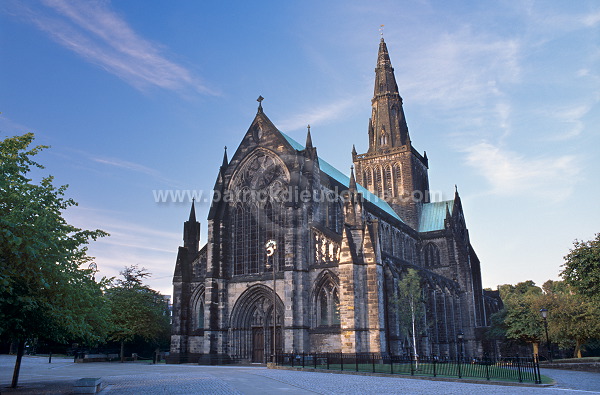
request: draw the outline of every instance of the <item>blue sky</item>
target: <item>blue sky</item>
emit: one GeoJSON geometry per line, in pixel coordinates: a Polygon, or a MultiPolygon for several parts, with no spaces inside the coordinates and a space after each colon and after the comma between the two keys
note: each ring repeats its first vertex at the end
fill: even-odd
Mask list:
{"type": "MultiPolygon", "coordinates": [[[[428,151],[431,189],[451,199],[456,183],[464,204],[471,240],[481,260],[484,286],[495,288],[498,284],[557,279],[562,261],[574,239],[589,239],[600,230],[599,142],[600,138],[600,4],[596,1],[327,1],[200,2],[196,1],[83,1],[51,0],[21,2],[6,0],[0,4],[0,131],[2,137],[35,131],[38,143],[53,146],[38,158],[59,184],[70,184],[68,194],[81,204],[66,214],[75,226],[106,229],[113,236],[91,245],[102,275],[115,276],[124,265],[139,264],[154,273],[149,285],[171,295],[171,277],[190,203],[156,203],[153,190],[180,190],[211,191],[226,145],[234,152],[255,115],[258,95],[263,95],[265,112],[279,129],[303,143],[308,123],[319,155],[348,174],[353,142],[360,154],[367,149],[367,126],[381,23],[402,97],[413,144],[420,151],[428,151]]],[[[206,239],[207,203],[198,206],[203,243],[206,239]]]]}

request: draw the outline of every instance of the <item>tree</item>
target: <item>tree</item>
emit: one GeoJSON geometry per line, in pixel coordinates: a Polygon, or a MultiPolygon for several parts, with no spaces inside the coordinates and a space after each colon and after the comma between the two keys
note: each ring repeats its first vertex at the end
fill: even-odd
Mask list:
{"type": "Polygon", "coordinates": [[[136,337],[158,344],[161,339],[168,338],[170,330],[170,317],[167,304],[163,296],[158,292],[143,284],[143,280],[151,275],[143,268],[133,265],[120,272],[124,279],[117,279],[112,287],[107,289],[106,294],[111,310],[111,322],[112,328],[111,339],[120,342],[121,346],[120,358],[122,363],[124,359],[124,347],[126,342],[130,342],[136,337]]]}
{"type": "Polygon", "coordinates": [[[492,318],[494,325],[490,333],[496,335],[503,333],[509,339],[516,340],[532,344],[533,348],[533,353],[537,355],[539,352],[539,342],[543,337],[543,326],[540,317],[539,312],[542,302],[542,289],[536,286],[534,282],[529,280],[529,281],[519,283],[514,286],[506,284],[499,287],[500,292],[504,305],[504,309],[494,314],[492,318]]]}
{"type": "Polygon", "coordinates": [[[600,233],[597,233],[594,240],[586,241],[574,241],[574,246],[564,258],[565,262],[563,265],[564,269],[561,273],[561,277],[580,295],[600,301],[600,233]]]}
{"type": "Polygon", "coordinates": [[[572,291],[572,287],[565,282],[548,280],[543,286],[545,293],[545,305],[548,309],[548,326],[551,338],[556,343],[562,348],[574,348],[573,357],[578,358],[582,358],[582,350],[590,339],[600,338],[600,305],[595,300],[584,297],[572,291]]]}
{"type": "Polygon", "coordinates": [[[41,146],[28,149],[34,138],[32,132],[24,135],[3,139],[0,144],[0,336],[18,342],[18,350],[12,384],[13,388],[17,386],[21,360],[26,341],[40,338],[63,341],[69,338],[89,342],[101,340],[106,326],[103,314],[106,310],[103,302],[101,285],[94,280],[94,270],[86,268],[93,259],[87,255],[87,243],[108,234],[99,230],[83,230],[68,224],[62,216],[63,211],[77,202],[65,197],[66,186],[54,187],[52,175],[42,179],[37,185],[28,176],[32,168],[44,169],[31,158],[47,147],[41,146]]]}
{"type": "Polygon", "coordinates": [[[398,300],[396,301],[399,313],[399,320],[402,327],[407,328],[407,334],[410,336],[415,359],[417,359],[417,336],[419,331],[423,330],[422,323],[425,313],[425,302],[421,285],[421,279],[418,273],[415,269],[409,268],[398,284],[398,300]]]}

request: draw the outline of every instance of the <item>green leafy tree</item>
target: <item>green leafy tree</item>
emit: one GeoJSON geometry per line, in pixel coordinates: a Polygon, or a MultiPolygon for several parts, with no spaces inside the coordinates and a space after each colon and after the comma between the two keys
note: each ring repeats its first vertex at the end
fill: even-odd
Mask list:
{"type": "Polygon", "coordinates": [[[29,133],[24,135],[3,139],[0,145],[0,337],[18,342],[17,356],[12,385],[17,387],[21,359],[23,354],[25,342],[36,338],[63,341],[67,339],[79,339],[83,342],[102,341],[107,328],[104,314],[106,310],[102,293],[102,284],[95,281],[94,271],[88,268],[92,258],[87,255],[87,243],[108,234],[99,230],[83,230],[68,224],[62,215],[63,211],[76,204],[73,200],[65,197],[66,186],[54,187],[52,175],[44,178],[37,184],[28,178],[32,168],[44,169],[31,158],[47,147],[43,146],[29,148],[35,137],[29,133]]]}
{"type": "Polygon", "coordinates": [[[561,273],[561,277],[580,295],[600,301],[600,233],[597,233],[594,240],[586,241],[581,241],[575,240],[573,247],[565,257],[564,269],[561,273]]]}
{"type": "Polygon", "coordinates": [[[506,284],[499,287],[500,292],[504,305],[504,309],[497,313],[492,317],[493,325],[491,333],[497,335],[504,334],[506,338],[532,344],[534,354],[539,354],[539,343],[543,336],[543,325],[540,318],[539,310],[543,302],[542,298],[543,294],[542,289],[536,286],[534,282],[530,280],[513,285],[506,284]]]}
{"type": "Polygon", "coordinates": [[[111,339],[121,343],[120,361],[124,362],[124,351],[125,343],[133,340],[138,337],[157,345],[169,337],[170,329],[170,317],[167,304],[163,296],[158,292],[143,284],[143,280],[151,275],[145,269],[134,265],[124,269],[121,273],[123,279],[117,279],[112,287],[107,289],[106,294],[111,310],[111,320],[112,328],[111,339]]]}
{"type": "Polygon", "coordinates": [[[572,287],[563,281],[553,281],[549,280],[543,286],[545,293],[545,304],[548,310],[548,325],[550,336],[553,342],[558,344],[562,348],[574,348],[574,358],[581,358],[583,349],[590,340],[600,338],[600,304],[595,300],[580,295],[572,291],[572,287]]]}
{"type": "Polygon", "coordinates": [[[396,302],[399,314],[399,320],[402,327],[406,329],[406,333],[410,338],[414,356],[417,358],[417,337],[420,331],[424,330],[423,325],[423,319],[425,315],[425,300],[423,296],[423,290],[421,284],[421,279],[418,273],[415,269],[409,268],[398,284],[398,299],[396,302]]]}

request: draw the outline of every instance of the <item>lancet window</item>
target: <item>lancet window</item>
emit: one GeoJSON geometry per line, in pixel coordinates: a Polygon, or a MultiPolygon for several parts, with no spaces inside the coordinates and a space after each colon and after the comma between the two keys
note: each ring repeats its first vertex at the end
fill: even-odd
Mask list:
{"type": "Polygon", "coordinates": [[[339,293],[337,288],[331,280],[324,283],[321,287],[317,295],[317,321],[318,326],[324,327],[337,326],[340,324],[339,306],[339,293]]]}
{"type": "Polygon", "coordinates": [[[440,266],[440,253],[439,249],[436,245],[432,243],[428,243],[424,248],[424,259],[425,267],[440,266]]]}

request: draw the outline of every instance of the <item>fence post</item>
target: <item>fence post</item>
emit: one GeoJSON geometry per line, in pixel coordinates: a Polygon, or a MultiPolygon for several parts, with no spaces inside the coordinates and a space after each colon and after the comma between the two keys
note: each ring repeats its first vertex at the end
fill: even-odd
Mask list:
{"type": "Polygon", "coordinates": [[[302,356],[302,368],[305,368],[305,354],[303,351],[302,356]]]}
{"type": "Polygon", "coordinates": [[[358,365],[359,364],[358,361],[358,355],[357,353],[353,354],[355,355],[355,360],[356,372],[360,371],[359,370],[358,365]]]}
{"type": "Polygon", "coordinates": [[[541,384],[541,376],[539,364],[539,357],[538,355],[534,355],[533,359],[534,367],[535,383],[537,384],[541,384]]]}
{"type": "Polygon", "coordinates": [[[458,358],[458,377],[461,378],[462,378],[461,369],[461,357],[459,353],[458,358]]]}
{"type": "Polygon", "coordinates": [[[375,354],[372,354],[372,363],[373,373],[375,373],[375,354]]]}
{"type": "Polygon", "coordinates": [[[411,376],[414,375],[415,371],[414,360],[411,352],[410,354],[409,352],[408,356],[410,360],[410,364],[411,376]]]}
{"type": "Polygon", "coordinates": [[[390,360],[390,374],[394,374],[393,369],[393,364],[394,362],[393,355],[391,355],[389,356],[390,360]]]}
{"type": "Polygon", "coordinates": [[[522,382],[522,378],[520,362],[520,358],[518,354],[517,354],[516,358],[519,382],[522,382]]]}
{"type": "Polygon", "coordinates": [[[317,367],[317,360],[316,353],[313,353],[313,364],[315,370],[317,367]]]}
{"type": "Polygon", "coordinates": [[[345,370],[344,369],[343,358],[343,353],[340,353],[340,359],[341,367],[341,371],[345,370]]]}
{"type": "Polygon", "coordinates": [[[436,377],[437,375],[436,366],[437,368],[437,359],[434,355],[432,358],[433,358],[433,376],[436,377]]]}
{"type": "Polygon", "coordinates": [[[491,364],[491,360],[490,360],[489,356],[485,356],[484,358],[484,362],[486,367],[486,378],[489,382],[490,381],[489,366],[491,364]]]}
{"type": "Polygon", "coordinates": [[[326,353],[326,360],[327,366],[327,370],[329,370],[330,366],[330,361],[329,357],[330,353],[326,353]]]}

